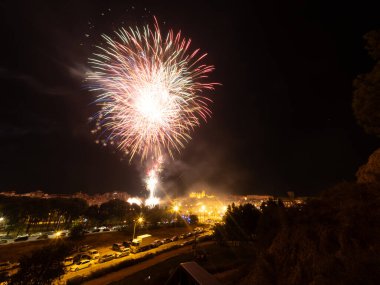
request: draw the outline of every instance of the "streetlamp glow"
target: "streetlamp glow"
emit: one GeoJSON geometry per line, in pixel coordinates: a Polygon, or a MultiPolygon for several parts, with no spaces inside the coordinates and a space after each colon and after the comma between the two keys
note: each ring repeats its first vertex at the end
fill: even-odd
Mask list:
{"type": "Polygon", "coordinates": [[[204,205],[202,205],[199,210],[203,215],[202,214],[203,218],[203,222],[205,222],[205,218],[206,206],[204,205]]]}
{"type": "Polygon", "coordinates": [[[179,210],[179,206],[177,205],[176,204],[173,208],[174,213],[175,212],[178,212],[179,210]]]}
{"type": "Polygon", "coordinates": [[[141,223],[139,224],[143,223],[144,219],[143,217],[139,217],[139,218],[134,220],[134,226],[133,235],[132,242],[135,238],[135,234],[136,224],[139,223],[141,223]]]}

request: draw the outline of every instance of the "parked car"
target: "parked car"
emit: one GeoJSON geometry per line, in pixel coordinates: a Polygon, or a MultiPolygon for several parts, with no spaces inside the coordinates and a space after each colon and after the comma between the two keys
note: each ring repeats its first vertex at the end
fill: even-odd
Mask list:
{"type": "Polygon", "coordinates": [[[4,239],[2,239],[1,241],[0,239],[0,244],[6,244],[8,241],[4,239]]]}
{"type": "Polygon", "coordinates": [[[128,249],[128,251],[120,252],[116,252],[114,255],[115,258],[119,258],[127,256],[131,253],[130,252],[128,249]]]}
{"type": "Polygon", "coordinates": [[[130,249],[128,247],[128,249],[121,243],[114,243],[112,247],[113,250],[121,252],[125,252],[126,251],[130,249]]]}
{"type": "Polygon", "coordinates": [[[115,255],[110,253],[108,254],[106,254],[100,257],[99,259],[99,263],[103,263],[114,259],[115,257],[115,255]]]}
{"type": "Polygon", "coordinates": [[[119,226],[115,226],[111,227],[112,232],[113,231],[117,231],[123,226],[117,225],[119,226]]]}
{"type": "Polygon", "coordinates": [[[93,233],[100,232],[100,229],[93,229],[92,231],[93,233]]]}
{"type": "Polygon", "coordinates": [[[186,239],[187,237],[191,237],[192,236],[192,232],[189,232],[185,234],[186,239]]]}
{"type": "Polygon", "coordinates": [[[25,241],[29,239],[29,236],[27,235],[23,235],[25,236],[19,236],[14,239],[15,242],[21,241],[25,241]]]}
{"type": "Polygon", "coordinates": [[[77,271],[92,266],[92,262],[91,261],[87,259],[88,260],[84,260],[80,261],[77,263],[71,266],[70,270],[73,271],[77,271]]]}
{"type": "Polygon", "coordinates": [[[162,239],[161,242],[163,244],[169,243],[171,240],[170,238],[164,238],[166,239],[162,239]]]}
{"type": "Polygon", "coordinates": [[[178,240],[178,236],[172,236],[174,237],[170,238],[170,241],[173,242],[178,240]]]}
{"type": "Polygon", "coordinates": [[[79,247],[79,251],[82,252],[88,251],[91,247],[92,246],[87,245],[83,245],[79,247]]]}
{"type": "Polygon", "coordinates": [[[181,234],[179,237],[179,239],[184,239],[185,238],[185,234],[181,234]]]}
{"type": "Polygon", "coordinates": [[[103,230],[103,232],[107,232],[111,230],[108,228],[103,228],[102,232],[103,230]]]}
{"type": "Polygon", "coordinates": [[[0,272],[2,271],[6,271],[12,269],[11,263],[8,261],[6,262],[1,262],[0,265],[0,272]]]}
{"type": "Polygon", "coordinates": [[[90,250],[89,249],[88,253],[92,259],[99,259],[100,255],[98,251],[94,249],[90,250]]]}
{"type": "Polygon", "coordinates": [[[123,231],[128,229],[128,226],[126,225],[122,225],[124,226],[121,226],[114,230],[120,231],[123,231]]]}
{"type": "Polygon", "coordinates": [[[126,241],[123,241],[123,246],[127,248],[129,248],[131,246],[132,242],[133,241],[128,241],[130,240],[126,241]]]}
{"type": "Polygon", "coordinates": [[[5,271],[13,269],[19,267],[20,263],[16,262],[17,263],[13,263],[11,262],[8,261],[4,262],[0,262],[0,272],[3,271],[5,271]]]}
{"type": "Polygon", "coordinates": [[[74,257],[70,256],[70,257],[65,258],[63,262],[64,267],[65,266],[69,266],[73,264],[74,262],[74,257]]]}
{"type": "Polygon", "coordinates": [[[162,244],[161,240],[156,240],[152,243],[156,245],[153,247],[157,247],[161,245],[162,245],[162,244]]]}
{"type": "Polygon", "coordinates": [[[85,260],[90,260],[92,259],[90,255],[86,254],[78,254],[74,256],[74,258],[73,262],[75,263],[85,260]]]}

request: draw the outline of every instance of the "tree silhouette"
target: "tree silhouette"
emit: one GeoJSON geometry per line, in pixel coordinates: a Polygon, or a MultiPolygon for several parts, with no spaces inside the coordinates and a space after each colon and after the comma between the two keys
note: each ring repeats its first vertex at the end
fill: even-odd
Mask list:
{"type": "Polygon", "coordinates": [[[69,237],[70,239],[75,241],[80,240],[84,238],[84,226],[82,225],[74,225],[70,230],[69,237]]]}
{"type": "Polygon", "coordinates": [[[379,183],[380,185],[380,149],[378,149],[369,157],[368,162],[360,167],[356,174],[357,180],[358,183],[362,184],[379,183]]]}
{"type": "Polygon", "coordinates": [[[189,221],[190,225],[194,225],[198,224],[199,220],[197,215],[192,214],[192,215],[189,216],[190,222],[189,221]]]}
{"type": "Polygon", "coordinates": [[[369,73],[358,75],[353,84],[355,89],[353,96],[353,108],[354,114],[358,122],[364,129],[367,133],[377,135],[375,136],[380,136],[380,112],[379,114],[380,106],[380,30],[376,30],[367,33],[364,37],[367,42],[366,49],[368,50],[369,54],[375,61],[375,65],[369,73]]]}
{"type": "Polygon", "coordinates": [[[99,210],[99,215],[100,219],[103,223],[107,222],[108,223],[118,223],[123,222],[127,214],[128,203],[124,201],[118,199],[114,199],[104,203],[100,205],[99,210]]]}
{"type": "Polygon", "coordinates": [[[284,222],[268,247],[264,248],[253,266],[251,271],[242,284],[262,285],[279,284],[377,284],[380,277],[379,264],[380,248],[379,244],[380,238],[380,189],[377,184],[366,184],[342,183],[323,192],[319,198],[308,201],[306,205],[293,211],[285,211],[284,222]]]}
{"type": "Polygon", "coordinates": [[[70,251],[70,246],[66,243],[59,241],[55,243],[35,251],[29,256],[24,256],[19,260],[20,264],[20,267],[17,273],[11,277],[10,284],[13,285],[50,285],[53,281],[61,276],[65,273],[63,262],[64,258],[67,257],[70,251]]]}
{"type": "Polygon", "coordinates": [[[223,224],[219,224],[214,227],[215,237],[219,240],[233,240],[238,241],[249,240],[253,240],[256,232],[257,227],[260,216],[260,211],[251,204],[246,204],[237,206],[233,203],[234,204],[228,206],[227,211],[223,218],[223,224]]]}

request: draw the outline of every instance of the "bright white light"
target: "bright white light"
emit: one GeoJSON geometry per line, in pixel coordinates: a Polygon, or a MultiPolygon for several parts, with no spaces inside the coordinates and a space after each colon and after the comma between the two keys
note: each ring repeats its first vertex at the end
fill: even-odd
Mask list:
{"type": "Polygon", "coordinates": [[[154,197],[152,196],[145,200],[145,205],[150,207],[154,207],[160,203],[160,199],[158,197],[154,197]]]}
{"type": "Polygon", "coordinates": [[[153,207],[159,204],[160,203],[160,199],[159,198],[155,196],[155,192],[158,182],[159,182],[158,177],[158,173],[159,173],[161,169],[160,168],[162,161],[162,157],[158,157],[156,164],[149,170],[147,177],[145,181],[146,183],[146,187],[149,192],[149,198],[145,200],[145,205],[150,206],[148,207],[153,207]]]}
{"type": "Polygon", "coordinates": [[[148,177],[146,181],[146,186],[148,191],[152,193],[152,192],[154,193],[158,181],[156,176],[156,172],[153,170],[151,170],[148,175],[148,177]]]}
{"type": "Polygon", "coordinates": [[[174,106],[175,96],[169,96],[169,92],[162,82],[159,82],[154,84],[147,84],[138,90],[138,96],[136,96],[135,107],[137,111],[147,122],[147,126],[154,128],[159,128],[166,125],[170,125],[173,115],[173,111],[176,116],[175,104],[174,106]],[[171,108],[169,113],[168,108],[171,108]]]}
{"type": "Polygon", "coordinates": [[[137,197],[130,197],[132,198],[128,198],[127,202],[130,204],[135,204],[140,206],[142,203],[141,199],[137,197]]]}

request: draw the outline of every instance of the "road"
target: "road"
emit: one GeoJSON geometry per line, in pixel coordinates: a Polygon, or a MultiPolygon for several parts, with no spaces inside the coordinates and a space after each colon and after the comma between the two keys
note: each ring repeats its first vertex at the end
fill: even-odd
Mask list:
{"type": "MultiPolygon", "coordinates": [[[[192,250],[191,244],[183,247],[161,254],[153,258],[135,265],[128,267],[118,271],[114,272],[93,280],[83,283],[85,285],[102,285],[121,280],[122,279],[135,273],[167,260],[168,259],[181,254],[191,252],[192,250]]],[[[212,242],[206,242],[202,243],[202,247],[203,246],[214,243],[212,242]]]]}
{"type": "MultiPolygon", "coordinates": [[[[54,234],[49,234],[47,238],[42,239],[38,239],[43,233],[29,235],[27,240],[23,241],[14,241],[15,238],[9,239],[5,239],[5,232],[1,233],[0,238],[2,240],[6,240],[6,242],[4,243],[0,243],[0,246],[4,246],[16,243],[19,244],[31,242],[35,241],[39,241],[55,239],[57,238],[57,236],[54,232],[54,234]]],[[[107,231],[103,231],[86,233],[86,236],[90,235],[103,234],[103,233],[116,232],[116,230],[109,230],[107,231]]],[[[70,233],[69,232],[68,230],[63,230],[60,232],[64,232],[64,236],[61,237],[68,237],[66,236],[70,233]]]]}
{"type": "MultiPolygon", "coordinates": [[[[160,247],[146,251],[135,254],[130,254],[129,256],[112,260],[108,262],[103,263],[99,263],[93,264],[90,268],[83,269],[77,272],[67,272],[59,282],[59,284],[65,284],[68,279],[79,276],[85,276],[89,275],[93,272],[107,267],[115,265],[123,261],[130,259],[136,259],[140,258],[145,255],[152,253],[158,253],[159,255],[153,258],[157,264],[158,263],[161,262],[161,256],[170,256],[165,258],[166,259],[176,255],[184,252],[189,249],[189,246],[184,246],[178,249],[174,249],[168,252],[160,254],[161,251],[166,250],[176,245],[179,245],[185,241],[189,241],[194,239],[194,237],[190,237],[185,239],[181,239],[177,241],[162,245],[160,247]],[[180,253],[175,253],[178,251],[180,253]]],[[[144,268],[139,268],[139,264],[144,264],[147,262],[151,262],[150,260],[143,262],[136,265],[128,267],[127,269],[137,267],[136,272],[144,268]]],[[[212,234],[209,232],[205,232],[198,237],[200,237],[212,234]]],[[[154,263],[146,267],[152,266],[154,263]]]]}

